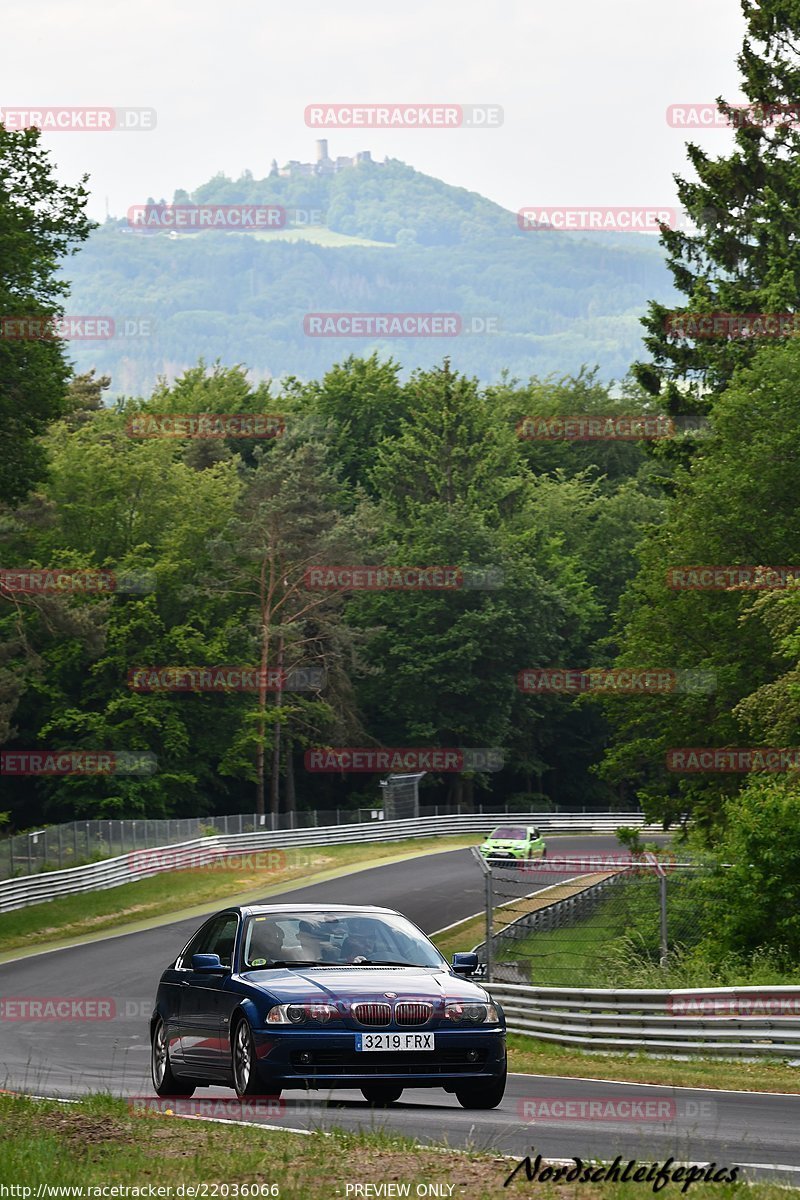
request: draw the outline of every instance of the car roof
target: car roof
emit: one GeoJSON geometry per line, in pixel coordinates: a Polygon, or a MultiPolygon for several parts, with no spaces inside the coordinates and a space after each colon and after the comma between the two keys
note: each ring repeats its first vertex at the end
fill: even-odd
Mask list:
{"type": "Polygon", "coordinates": [[[244,914],[274,914],[292,912],[310,912],[323,913],[327,912],[382,913],[398,915],[395,910],[383,906],[335,904],[283,903],[272,905],[253,905],[241,906],[240,911],[244,914]]]}

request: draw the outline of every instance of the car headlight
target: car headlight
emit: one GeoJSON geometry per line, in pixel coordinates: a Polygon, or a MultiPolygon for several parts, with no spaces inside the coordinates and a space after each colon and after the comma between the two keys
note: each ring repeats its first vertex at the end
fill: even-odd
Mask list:
{"type": "Polygon", "coordinates": [[[445,1006],[445,1018],[457,1022],[463,1022],[475,1025],[480,1024],[495,1024],[499,1022],[499,1017],[496,1008],[493,1004],[464,1002],[448,1002],[445,1006]]]}
{"type": "Polygon", "coordinates": [[[324,1024],[336,1017],[337,1013],[336,1009],[333,1005],[325,1003],[307,1003],[305,1004],[287,1004],[277,1005],[270,1009],[266,1018],[267,1024],[290,1025],[300,1025],[308,1021],[324,1024]]]}

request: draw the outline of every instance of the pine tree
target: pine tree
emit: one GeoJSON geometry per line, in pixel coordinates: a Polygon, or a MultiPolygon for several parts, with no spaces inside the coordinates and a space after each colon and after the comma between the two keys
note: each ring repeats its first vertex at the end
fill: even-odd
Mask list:
{"type": "MultiPolygon", "coordinates": [[[[718,100],[719,109],[736,129],[734,150],[728,156],[712,157],[692,142],[687,145],[687,155],[698,178],[689,180],[676,176],[679,199],[698,231],[663,228],[661,238],[677,288],[687,297],[685,313],[785,313],[800,310],[800,55],[800,0],[741,0],[748,28],[737,63],[742,73],[742,88],[750,103],[743,109],[718,100]]],[[[757,336],[677,337],[669,332],[670,309],[653,301],[643,323],[648,331],[644,341],[654,361],[635,364],[634,374],[650,393],[662,396],[671,415],[706,412],[713,394],[725,386],[738,365],[748,362],[764,338],[757,336]]]]}

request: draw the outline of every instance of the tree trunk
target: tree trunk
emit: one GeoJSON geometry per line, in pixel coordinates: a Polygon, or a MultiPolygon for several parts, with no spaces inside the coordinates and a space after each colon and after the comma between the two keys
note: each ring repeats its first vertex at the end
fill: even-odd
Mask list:
{"type": "Polygon", "coordinates": [[[287,737],[286,742],[285,756],[286,772],[286,808],[288,812],[294,813],[296,809],[295,781],[293,757],[293,745],[291,739],[287,737]]]}
{"type": "MultiPolygon", "coordinates": [[[[280,773],[281,739],[282,725],[278,719],[273,725],[273,749],[270,794],[270,802],[271,812],[277,815],[280,810],[280,773]]],[[[276,696],[276,703],[280,706],[282,699],[284,654],[284,643],[282,635],[279,640],[277,664],[278,678],[278,688],[276,696]]]]}
{"type": "MultiPolygon", "coordinates": [[[[266,706],[267,696],[269,644],[269,605],[266,586],[266,561],[262,560],[260,577],[261,637],[260,670],[258,695],[259,711],[263,714],[266,706]]],[[[265,721],[262,715],[257,722],[256,771],[257,794],[256,799],[256,811],[259,816],[265,815],[265,751],[264,747],[265,721]]]]}

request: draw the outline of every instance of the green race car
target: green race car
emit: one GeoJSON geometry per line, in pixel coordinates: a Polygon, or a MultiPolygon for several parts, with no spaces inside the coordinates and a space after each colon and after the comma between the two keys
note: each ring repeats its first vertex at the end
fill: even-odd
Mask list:
{"type": "Polygon", "coordinates": [[[500,825],[492,832],[479,847],[479,852],[487,859],[496,860],[500,859],[525,860],[546,856],[546,845],[537,828],[524,826],[500,825]]]}

